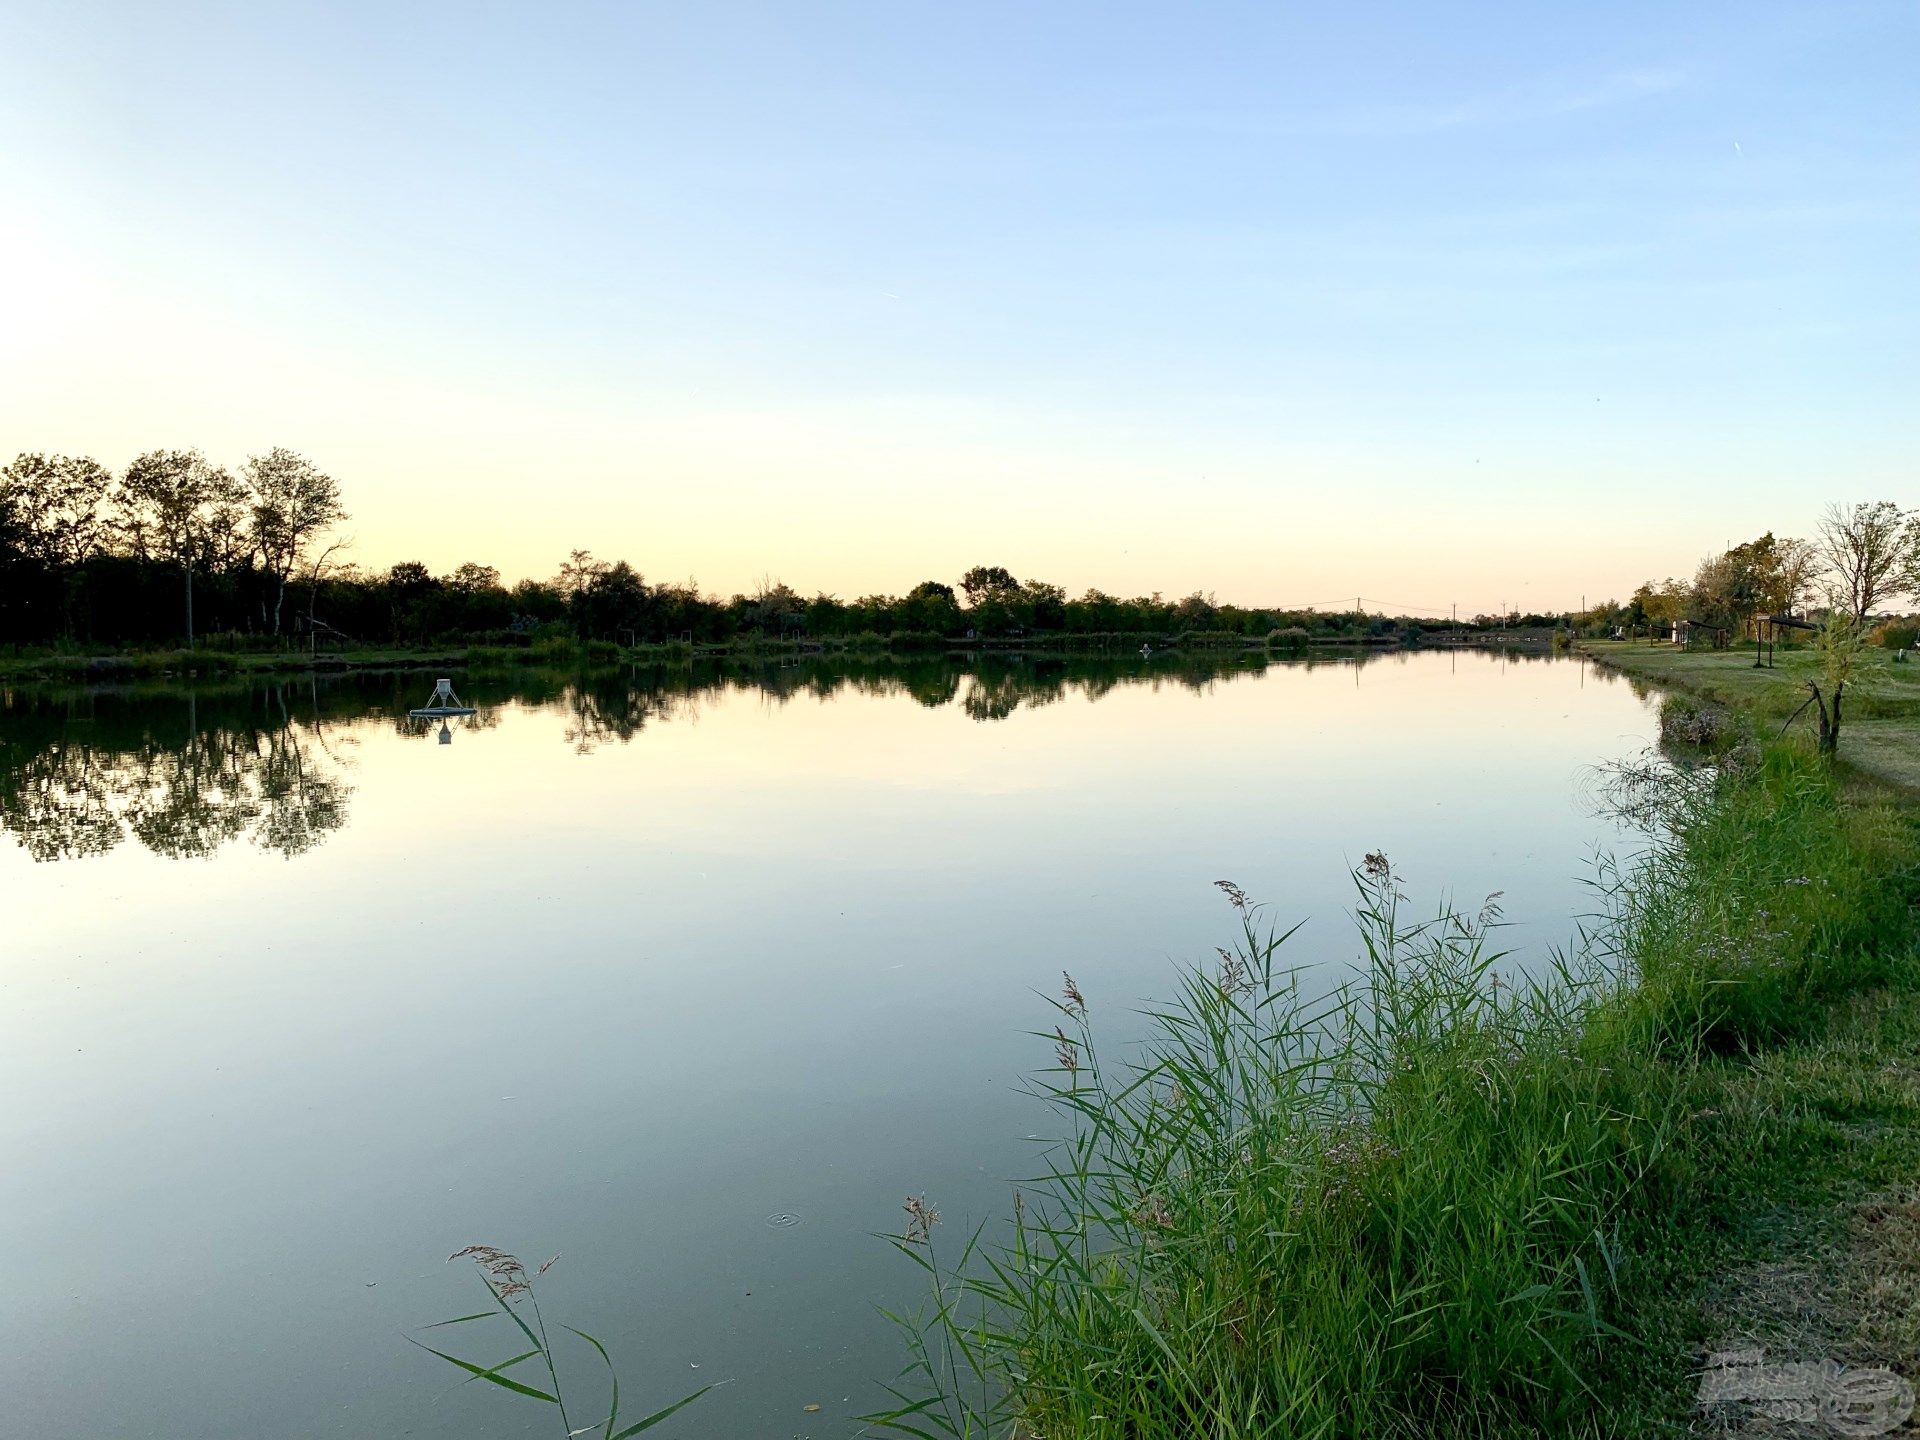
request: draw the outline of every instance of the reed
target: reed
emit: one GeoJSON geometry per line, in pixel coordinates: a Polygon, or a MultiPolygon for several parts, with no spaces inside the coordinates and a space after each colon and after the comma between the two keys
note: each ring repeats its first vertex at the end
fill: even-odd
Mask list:
{"type": "Polygon", "coordinates": [[[1038,1176],[1018,1188],[1011,1214],[946,1253],[922,1201],[894,1243],[927,1277],[931,1307],[902,1323],[910,1359],[876,1425],[916,1436],[1327,1437],[1592,1433],[1608,1379],[1640,1363],[1631,1323],[1651,1281],[1634,1263],[1667,1213],[1714,1180],[1698,1163],[1687,1082],[1704,1055],[1786,1034],[1813,999],[1888,976],[1882,948],[1906,946],[1908,833],[1894,812],[1850,803],[1829,770],[1801,749],[1743,747],[1707,769],[1650,765],[1612,787],[1623,810],[1646,823],[1644,850],[1599,877],[1603,913],[1577,946],[1522,975],[1495,946],[1497,911],[1410,921],[1391,866],[1377,854],[1355,873],[1360,960],[1347,985],[1317,996],[1281,961],[1285,939],[1237,886],[1221,885],[1239,920],[1236,943],[1182,975],[1173,1001],[1146,1011],[1147,1042],[1116,1060],[1103,1050],[1093,1008],[1069,978],[1040,1039],[1053,1054],[1034,1087],[1061,1124],[1038,1176]]]}
{"type": "Polygon", "coordinates": [[[592,1334],[564,1325],[557,1327],[590,1347],[606,1371],[608,1390],[606,1417],[576,1426],[580,1398],[563,1384],[561,1367],[535,1292],[536,1281],[554,1265],[557,1256],[530,1271],[516,1256],[492,1246],[474,1245],[455,1253],[449,1260],[471,1260],[490,1301],[489,1308],[424,1326],[428,1330],[506,1320],[514,1330],[509,1342],[529,1348],[489,1365],[459,1357],[410,1336],[410,1342],[479,1381],[505,1392],[551,1406],[561,1440],[590,1434],[600,1440],[628,1440],[662,1423],[713,1389],[708,1385],[623,1427],[620,1423],[621,1397],[618,1373],[604,1344],[592,1334]],[[574,1394],[574,1410],[569,1413],[568,1394],[574,1394]]]}

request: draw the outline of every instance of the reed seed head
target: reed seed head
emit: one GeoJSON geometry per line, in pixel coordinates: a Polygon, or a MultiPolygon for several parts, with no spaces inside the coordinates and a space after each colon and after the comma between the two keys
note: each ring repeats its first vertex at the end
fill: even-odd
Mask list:
{"type": "Polygon", "coordinates": [[[926,1244],[930,1242],[931,1228],[940,1221],[938,1211],[926,1203],[924,1196],[908,1196],[903,1207],[908,1217],[903,1239],[912,1244],[926,1244]]]}
{"type": "MultiPolygon", "coordinates": [[[[530,1292],[532,1277],[518,1258],[496,1247],[484,1245],[470,1245],[448,1257],[449,1262],[464,1258],[471,1258],[487,1278],[490,1285],[503,1299],[530,1292]]],[[[540,1267],[539,1273],[544,1273],[555,1261],[550,1260],[540,1267]]]]}
{"type": "Polygon", "coordinates": [[[1228,880],[1218,880],[1213,883],[1220,889],[1234,908],[1243,912],[1247,911],[1251,905],[1250,899],[1244,890],[1235,883],[1228,880]]]}
{"type": "Polygon", "coordinates": [[[1055,1033],[1057,1039],[1056,1058],[1060,1067],[1073,1074],[1077,1074],[1080,1064],[1077,1044],[1066,1035],[1062,1029],[1056,1026],[1055,1033]]]}

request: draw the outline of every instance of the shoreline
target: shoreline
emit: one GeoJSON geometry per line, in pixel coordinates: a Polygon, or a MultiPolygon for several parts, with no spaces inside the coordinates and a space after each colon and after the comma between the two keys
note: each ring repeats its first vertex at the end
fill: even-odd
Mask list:
{"type": "MultiPolygon", "coordinates": [[[[1751,650],[1696,651],[1635,641],[1588,641],[1575,642],[1575,651],[1637,683],[1666,692],[1684,694],[1731,713],[1748,716],[1763,738],[1776,738],[1791,725],[1795,731],[1812,726],[1807,714],[1793,718],[1807,697],[1804,678],[1811,673],[1812,657],[1806,650],[1778,651],[1772,668],[1755,667],[1751,650]]],[[[1910,801],[1920,796],[1920,663],[1897,664],[1884,650],[1873,654],[1860,679],[1848,685],[1847,716],[1840,738],[1839,760],[1848,770],[1891,788],[1910,801]]]]}
{"type": "Polygon", "coordinates": [[[883,660],[970,659],[983,657],[1108,658],[1175,656],[1241,656],[1288,660],[1323,652],[1380,653],[1426,649],[1502,649],[1545,652],[1551,642],[1529,634],[1433,639],[1314,637],[1300,644],[1276,645],[1265,639],[1197,639],[1156,635],[1054,635],[918,642],[897,648],[884,636],[876,643],[861,639],[692,643],[677,641],[621,646],[605,642],[540,643],[527,646],[430,646],[307,653],[269,650],[177,649],[123,651],[84,655],[53,651],[0,657],[0,683],[58,684],[139,679],[206,680],[254,674],[290,676],[558,667],[730,660],[746,661],[851,656],[883,660]]]}
{"type": "MultiPolygon", "coordinates": [[[[1585,654],[1654,692],[1710,698],[1730,713],[1728,767],[1622,772],[1621,813],[1656,817],[1648,849],[1611,871],[1598,946],[1559,987],[1506,1001],[1472,927],[1401,928],[1384,859],[1358,873],[1370,1013],[1419,1018],[1373,1025],[1328,1126],[1286,1071],[1268,1073],[1261,1056],[1299,1053],[1314,1037],[1262,980],[1273,948],[1244,906],[1246,943],[1192,974],[1171,1006],[1162,1070],[1105,1080],[1080,998],[1068,982],[1058,1068],[1035,1075],[1068,1126],[1055,1169],[1008,1218],[1017,1238],[983,1266],[911,1254],[931,1275],[925,1322],[907,1335],[914,1382],[899,1410],[864,1419],[906,1428],[936,1414],[945,1433],[1030,1433],[1093,1440],[1118,1412],[1135,1440],[1174,1440],[1218,1415],[1286,1417],[1260,1433],[1502,1435],[1585,1440],[1600,1434],[1681,1434],[1745,1417],[1737,1387],[1702,1383],[1720,1359],[1920,1379],[1920,950],[1920,804],[1857,764],[1826,766],[1802,737],[1776,738],[1795,697],[1794,670],[1740,677],[1738,653],[1637,657],[1624,645],[1585,654]],[[951,1318],[960,1299],[980,1295],[1004,1316],[986,1337],[951,1318]],[[966,1389],[980,1373],[1005,1382],[1006,1403],[976,1408],[966,1389]]],[[[1879,694],[1860,724],[1913,725],[1907,696],[1879,694]]]]}

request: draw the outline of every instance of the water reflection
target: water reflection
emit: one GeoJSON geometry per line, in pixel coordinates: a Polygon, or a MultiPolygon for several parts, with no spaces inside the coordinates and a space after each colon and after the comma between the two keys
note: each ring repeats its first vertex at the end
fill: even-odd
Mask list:
{"type": "Polygon", "coordinates": [[[587,673],[461,673],[458,692],[481,713],[451,728],[406,723],[436,671],[171,689],[0,692],[0,828],[5,1006],[0,1006],[0,1092],[29,1098],[0,1119],[0,1212],[29,1236],[0,1305],[0,1345],[33,1357],[2,1385],[12,1431],[45,1435],[262,1435],[397,1435],[450,1440],[514,1431],[483,1385],[451,1388],[399,1333],[466,1308],[440,1258],[478,1239],[567,1254],[555,1302],[664,1386],[675,1374],[729,1381],[695,1412],[712,1435],[791,1434],[811,1403],[828,1419],[879,1407],[901,1354],[876,1306],[912,1306],[920,1289],[874,1232],[893,1229],[902,1193],[927,1193],[957,1234],[1006,1209],[1011,1181],[1030,1172],[1035,1114],[1014,1081],[1048,1054],[1026,1035],[1064,968],[1119,1027],[1232,923],[1211,881],[1232,877],[1303,928],[1287,951],[1310,987],[1334,983],[1354,960],[1349,865],[1376,848],[1393,856],[1420,907],[1506,890],[1515,968],[1565,942],[1591,901],[1588,856],[1614,832],[1568,793],[1596,762],[1644,748],[1653,722],[1628,689],[1574,663],[1425,652],[1296,663],[1242,655],[886,661],[861,657],[587,673]]]}
{"type": "Polygon", "coordinates": [[[878,698],[898,697],[927,708],[955,706],[973,721],[993,722],[1076,695],[1094,701],[1121,686],[1176,687],[1198,694],[1271,668],[1363,667],[1407,658],[1400,652],[1342,652],[1284,661],[1258,652],[1149,656],[802,657],[760,665],[726,660],[586,672],[530,671],[470,675],[462,682],[476,711],[450,729],[408,718],[421,681],[411,673],[238,683],[211,689],[22,690],[0,694],[0,826],[40,862],[110,853],[130,837],[157,855],[196,859],[242,842],[291,858],[321,843],[348,820],[353,726],[376,722],[405,737],[429,744],[497,728],[509,706],[560,709],[563,740],[579,755],[634,741],[649,725],[696,720],[704,708],[742,690],[778,707],[802,696],[825,700],[847,692],[878,698]]]}
{"type": "Polygon", "coordinates": [[[0,826],[37,860],[50,861],[106,854],[131,838],[154,853],[177,858],[206,857],[241,839],[288,858],[310,849],[345,824],[352,787],[346,777],[347,763],[312,717],[299,717],[289,708],[287,686],[202,697],[191,693],[129,697],[82,693],[48,698],[15,694],[0,705],[0,826]]]}

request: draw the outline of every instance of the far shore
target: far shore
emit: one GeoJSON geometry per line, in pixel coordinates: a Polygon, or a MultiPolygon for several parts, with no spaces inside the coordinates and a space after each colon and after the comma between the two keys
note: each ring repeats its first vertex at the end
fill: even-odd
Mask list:
{"type": "Polygon", "coordinates": [[[171,678],[194,679],[250,674],[319,674],[685,662],[700,659],[780,659],[803,656],[840,655],[909,659],[937,656],[1109,656],[1181,654],[1265,654],[1281,660],[1307,653],[1502,646],[1535,650],[1551,647],[1552,631],[1516,630],[1501,632],[1453,632],[1419,637],[1330,635],[1285,638],[1203,635],[1057,633],[995,637],[867,636],[790,639],[759,638],[710,643],[675,641],[624,646],[605,642],[547,641],[521,646],[459,644],[319,650],[255,648],[214,640],[200,648],[138,649],[85,653],[64,649],[32,649],[0,654],[0,682],[63,683],[171,678]]]}

